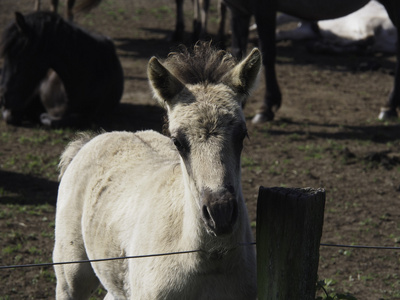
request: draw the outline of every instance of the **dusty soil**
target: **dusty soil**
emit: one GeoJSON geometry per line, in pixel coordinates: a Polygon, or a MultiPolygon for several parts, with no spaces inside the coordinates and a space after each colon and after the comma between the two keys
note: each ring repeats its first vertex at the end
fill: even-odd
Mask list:
{"type": "MultiPolygon", "coordinates": [[[[250,121],[261,101],[265,88],[262,81],[245,108],[250,138],[246,143],[243,155],[243,188],[251,220],[256,222],[256,204],[259,186],[310,187],[326,189],[326,204],[322,242],[335,244],[385,246],[400,246],[400,121],[382,122],[377,120],[379,109],[389,94],[393,83],[394,57],[380,54],[336,55],[319,54],[308,51],[307,43],[279,42],[277,70],[284,98],[282,108],[277,112],[275,121],[260,125],[252,125],[250,121]]],[[[21,127],[6,126],[1,119],[0,129],[0,265],[28,264],[50,262],[54,238],[54,215],[58,185],[56,167],[60,153],[74,134],[73,130],[49,130],[35,126],[21,127]]],[[[153,54],[163,58],[175,46],[167,41],[174,28],[175,9],[173,1],[156,0],[148,1],[141,0],[131,1],[107,1],[89,14],[77,16],[76,22],[89,29],[111,37],[115,41],[125,74],[125,90],[121,106],[108,118],[112,121],[103,126],[107,130],[134,130],[150,128],[160,130],[162,125],[162,112],[152,100],[146,77],[146,63],[153,54]]],[[[400,250],[353,249],[320,246],[319,279],[326,279],[328,292],[350,293],[359,299],[400,299],[400,250]]],[[[0,299],[45,299],[54,297],[55,277],[51,267],[0,270],[0,299]]],[[[12,20],[14,11],[29,12],[33,9],[33,1],[0,0],[0,30],[12,20]]],[[[186,43],[190,42],[191,4],[186,2],[186,43]]],[[[209,32],[216,33],[216,5],[212,3],[209,32]]],[[[253,32],[251,47],[256,46],[256,37],[253,32]]],[[[94,298],[104,296],[104,291],[99,290],[94,298]]]]}

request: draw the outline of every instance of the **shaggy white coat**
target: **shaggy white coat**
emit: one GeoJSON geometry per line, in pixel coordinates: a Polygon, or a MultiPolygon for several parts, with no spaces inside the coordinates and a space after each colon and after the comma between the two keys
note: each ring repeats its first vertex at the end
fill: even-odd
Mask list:
{"type": "Polygon", "coordinates": [[[156,98],[168,110],[169,128],[172,137],[183,131],[190,142],[190,153],[183,159],[171,139],[154,131],[104,133],[93,138],[85,134],[70,144],[63,154],[60,165],[61,170],[56,217],[56,237],[53,260],[57,262],[165,253],[199,249],[203,251],[195,253],[81,264],[59,265],[55,267],[57,282],[56,299],[87,299],[97,287],[100,281],[107,290],[107,299],[256,299],[256,265],[254,247],[243,247],[238,244],[253,242],[246,207],[242,196],[240,170],[240,153],[245,133],[245,121],[241,106],[247,95],[237,90],[248,92],[254,84],[261,65],[261,53],[255,49],[246,59],[237,65],[217,84],[203,84],[185,85],[165,68],[155,57],[149,61],[149,76],[156,98]],[[212,234],[201,217],[201,199],[204,189],[215,191],[227,183],[233,186],[238,204],[238,221],[231,234],[219,236],[212,234]]]}

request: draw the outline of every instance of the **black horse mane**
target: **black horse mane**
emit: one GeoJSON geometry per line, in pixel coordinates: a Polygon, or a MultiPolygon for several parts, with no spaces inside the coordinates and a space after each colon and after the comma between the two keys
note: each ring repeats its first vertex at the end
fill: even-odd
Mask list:
{"type": "MultiPolygon", "coordinates": [[[[8,26],[3,33],[2,40],[0,44],[0,57],[11,56],[17,57],[27,46],[30,38],[33,38],[41,40],[46,43],[52,43],[52,37],[61,33],[69,38],[68,43],[70,47],[77,47],[85,44],[80,42],[88,37],[88,35],[101,42],[108,40],[108,39],[100,35],[90,33],[79,27],[65,20],[56,13],[41,11],[25,15],[24,15],[27,26],[27,32],[21,32],[15,21],[8,25],[8,26]]],[[[38,45],[33,46],[43,47],[38,45]]]]}

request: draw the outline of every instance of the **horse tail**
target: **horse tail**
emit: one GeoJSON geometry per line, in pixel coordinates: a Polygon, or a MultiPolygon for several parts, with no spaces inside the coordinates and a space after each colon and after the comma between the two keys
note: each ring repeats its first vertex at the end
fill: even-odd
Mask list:
{"type": "Polygon", "coordinates": [[[66,148],[65,149],[61,156],[59,165],[58,166],[60,174],[59,175],[59,179],[60,181],[70,163],[85,144],[89,142],[96,134],[87,132],[80,132],[82,133],[78,133],[74,140],[70,142],[66,148]]]}
{"type": "Polygon", "coordinates": [[[100,4],[101,0],[81,0],[83,1],[79,1],[75,7],[74,10],[75,13],[81,13],[79,12],[87,13],[91,10],[96,7],[100,4]]]}

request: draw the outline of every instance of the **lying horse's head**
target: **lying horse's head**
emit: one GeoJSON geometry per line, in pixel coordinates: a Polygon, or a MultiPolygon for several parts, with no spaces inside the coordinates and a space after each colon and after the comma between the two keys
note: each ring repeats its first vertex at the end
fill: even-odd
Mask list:
{"type": "Polygon", "coordinates": [[[258,50],[254,49],[246,59],[239,63],[228,53],[211,49],[208,44],[200,44],[195,47],[194,53],[173,53],[162,65],[155,57],[149,61],[148,74],[155,96],[168,112],[169,130],[173,142],[181,158],[181,164],[185,180],[186,195],[195,202],[193,207],[199,212],[207,230],[211,235],[220,236],[230,234],[237,228],[239,218],[241,214],[247,214],[244,204],[241,187],[241,168],[240,157],[243,145],[243,141],[247,134],[246,124],[242,109],[243,104],[255,82],[261,65],[261,56],[258,50]]]}
{"type": "MultiPolygon", "coordinates": [[[[17,12],[15,15],[15,21],[4,31],[1,46],[1,55],[4,59],[4,63],[2,71],[2,76],[0,84],[0,104],[3,109],[3,116],[7,122],[13,123],[24,110],[26,110],[36,93],[40,82],[45,76],[49,68],[48,57],[44,50],[45,46],[45,42],[41,36],[43,29],[37,23],[47,21],[40,18],[36,12],[36,18],[31,18],[29,15],[25,17],[21,14],[17,12]]],[[[52,41],[46,41],[48,44],[52,41]]]]}

